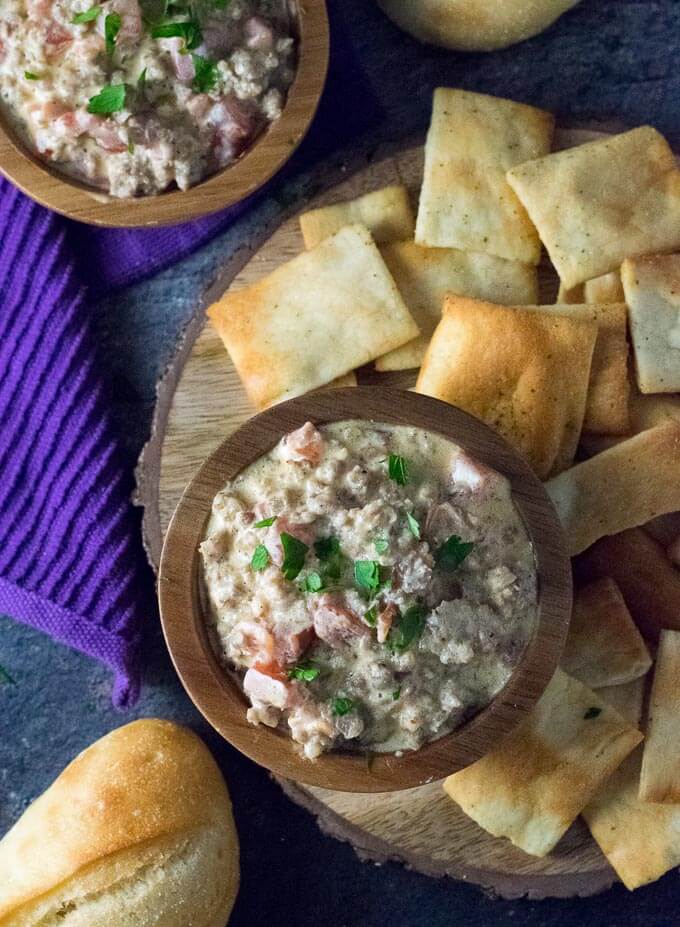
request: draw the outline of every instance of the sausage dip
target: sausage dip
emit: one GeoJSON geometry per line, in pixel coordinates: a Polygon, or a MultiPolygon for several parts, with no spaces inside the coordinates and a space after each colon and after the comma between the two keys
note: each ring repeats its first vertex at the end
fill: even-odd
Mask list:
{"type": "Polygon", "coordinates": [[[1,0],[0,5],[0,101],[17,132],[38,155],[71,176],[120,197],[159,193],[174,183],[182,191],[236,159],[269,123],[280,116],[295,68],[294,16],[286,0],[27,0],[1,0]]]}
{"type": "Polygon", "coordinates": [[[454,729],[491,700],[507,682],[531,634],[537,616],[537,582],[533,549],[504,477],[469,458],[457,446],[435,434],[415,428],[345,421],[316,428],[310,423],[284,437],[274,449],[246,468],[215,496],[202,550],[204,590],[213,638],[225,665],[240,672],[251,723],[285,727],[309,759],[335,747],[397,752],[414,749],[454,729]]]}

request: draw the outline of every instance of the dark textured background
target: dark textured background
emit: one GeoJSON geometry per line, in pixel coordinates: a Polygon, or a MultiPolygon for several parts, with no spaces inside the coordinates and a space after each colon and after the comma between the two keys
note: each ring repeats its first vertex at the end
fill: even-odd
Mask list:
{"type": "MultiPolygon", "coordinates": [[[[488,55],[456,54],[423,46],[398,32],[369,0],[330,0],[333,50],[330,79],[315,126],[289,169],[255,200],[246,217],[201,252],[150,280],[99,302],[94,309],[131,468],[149,429],[156,380],[171,356],[179,332],[195,308],[197,296],[223,260],[263,222],[311,190],[302,172],[343,148],[395,140],[427,127],[431,90],[440,83],[504,95],[552,109],[562,121],[614,121],[632,126],[647,121],[680,142],[678,46],[680,34],[680,3],[675,0],[585,0],[543,35],[506,51],[488,55]]],[[[679,924],[680,885],[677,871],[632,895],[619,886],[593,899],[533,902],[493,900],[473,886],[418,876],[393,863],[378,867],[358,860],[351,849],[320,834],[311,817],[288,801],[265,773],[235,753],[207,730],[177,683],[157,633],[152,629],[149,661],[142,701],[129,716],[116,713],[109,704],[110,679],[105,669],[0,616],[0,664],[10,672],[15,684],[0,684],[0,832],[4,831],[75,753],[103,733],[133,717],[157,715],[187,722],[207,737],[230,783],[242,845],[243,885],[232,921],[233,927],[259,927],[263,925],[395,927],[442,927],[457,923],[472,927],[500,923],[602,927],[679,924]]]]}

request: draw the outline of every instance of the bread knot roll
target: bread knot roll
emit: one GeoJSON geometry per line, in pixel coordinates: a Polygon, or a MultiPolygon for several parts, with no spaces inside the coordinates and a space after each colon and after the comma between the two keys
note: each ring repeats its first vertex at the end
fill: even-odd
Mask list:
{"type": "Polygon", "coordinates": [[[200,739],[189,730],[167,721],[148,719],[130,723],[103,737],[79,755],[35,801],[0,842],[0,927],[81,927],[104,924],[115,927],[224,927],[232,908],[239,883],[238,842],[227,787],[212,756],[200,739]]]}

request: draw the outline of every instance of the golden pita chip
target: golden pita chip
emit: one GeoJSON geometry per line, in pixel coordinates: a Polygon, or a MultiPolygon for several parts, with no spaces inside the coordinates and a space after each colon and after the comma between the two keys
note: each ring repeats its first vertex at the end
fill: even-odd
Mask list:
{"type": "Polygon", "coordinates": [[[580,284],[572,288],[566,288],[560,281],[556,300],[556,304],[585,304],[585,286],[580,284]]]}
{"type": "Polygon", "coordinates": [[[616,686],[645,675],[652,663],[649,652],[627,608],[620,590],[615,581],[610,578],[601,578],[575,591],[569,632],[560,665],[568,673],[589,687],[616,686]]]}
{"type": "Polygon", "coordinates": [[[416,384],[417,391],[457,405],[486,422],[526,456],[539,476],[543,478],[568,466],[573,458],[584,417],[592,355],[598,328],[594,323],[513,308],[450,295],[445,302],[443,317],[433,335],[416,384]]]}
{"type": "Polygon", "coordinates": [[[647,677],[641,676],[631,681],[618,685],[601,687],[597,689],[598,696],[609,705],[625,720],[630,724],[640,729],[642,722],[644,699],[647,677]]]}
{"type": "Polygon", "coordinates": [[[555,118],[549,113],[511,101],[455,89],[437,88],[434,93],[432,117],[426,141],[424,175],[417,218],[415,239],[419,244],[434,247],[448,247],[485,252],[502,258],[528,263],[539,263],[540,243],[537,233],[520,202],[506,181],[505,174],[508,169],[529,159],[540,157],[550,151],[555,118]]]}
{"type": "Polygon", "coordinates": [[[582,813],[593,837],[625,886],[630,890],[655,881],[668,871],[680,865],[680,805],[642,802],[638,796],[641,752],[640,748],[631,754],[597,793],[582,813]]]}
{"type": "Polygon", "coordinates": [[[614,303],[625,303],[625,297],[620,272],[616,270],[587,281],[584,285],[584,301],[589,304],[614,303]]]}
{"type": "Polygon", "coordinates": [[[413,341],[377,360],[375,366],[378,371],[402,370],[420,366],[431,336],[441,317],[444,298],[450,292],[505,304],[535,302],[539,294],[536,266],[507,260],[477,252],[467,252],[456,249],[422,247],[412,242],[401,242],[381,246],[381,254],[405,302],[421,331],[421,335],[413,341]]]}
{"type": "Polygon", "coordinates": [[[680,421],[680,396],[659,394],[655,395],[641,395],[634,390],[631,394],[629,405],[631,424],[631,432],[635,434],[669,421],[680,421]]]}
{"type": "Polygon", "coordinates": [[[348,225],[362,224],[367,227],[376,243],[381,243],[411,239],[414,235],[415,219],[407,188],[401,185],[394,185],[370,192],[353,200],[334,204],[314,209],[300,215],[299,220],[306,250],[313,248],[326,238],[348,225]]]}
{"type": "Polygon", "coordinates": [[[444,784],[445,791],[475,822],[494,836],[504,837],[529,854],[543,856],[550,852],[597,790],[642,738],[641,733],[628,724],[596,694],[559,669],[529,717],[504,739],[497,748],[469,767],[448,777],[444,784]]]}
{"type": "Polygon", "coordinates": [[[638,387],[642,393],[671,393],[680,391],[680,255],[658,255],[652,257],[629,259],[623,262],[621,273],[626,301],[629,307],[630,325],[638,387]]]}
{"type": "Polygon", "coordinates": [[[647,730],[642,762],[639,797],[642,801],[680,803],[680,631],[663,630],[661,633],[650,697],[647,730]]]}
{"type": "Polygon", "coordinates": [[[355,372],[353,371],[336,378],[325,386],[325,388],[334,388],[332,389],[357,386],[357,378],[355,372]]]}
{"type": "Polygon", "coordinates": [[[667,252],[680,248],[680,175],[673,152],[664,138],[655,129],[647,126],[549,155],[508,170],[507,178],[535,225],[564,286],[569,288],[618,268],[626,257],[657,252],[667,252]]]}
{"type": "Polygon", "coordinates": [[[680,509],[680,423],[668,422],[626,440],[554,477],[546,486],[567,536],[568,551],[572,555],[580,553],[601,537],[614,534],[644,524],[659,515],[680,509]]]}
{"type": "Polygon", "coordinates": [[[601,434],[621,434],[627,432],[630,425],[628,404],[630,389],[628,370],[627,313],[625,303],[604,303],[595,305],[576,304],[535,307],[542,312],[593,322],[598,326],[598,333],[593,354],[583,428],[586,432],[601,434]]]}
{"type": "Polygon", "coordinates": [[[250,399],[259,409],[322,386],[410,340],[418,334],[417,326],[407,309],[367,229],[358,225],[344,228],[311,251],[303,253],[252,286],[239,291],[230,291],[206,311],[225,344],[250,399]]]}

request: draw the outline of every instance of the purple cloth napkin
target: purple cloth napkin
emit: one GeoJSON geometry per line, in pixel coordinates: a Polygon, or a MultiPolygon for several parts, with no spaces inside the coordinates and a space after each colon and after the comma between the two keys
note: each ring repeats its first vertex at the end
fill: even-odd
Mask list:
{"type": "Polygon", "coordinates": [[[66,241],[65,223],[26,199],[5,181],[0,180],[0,423],[0,610],[107,664],[115,673],[113,700],[119,707],[133,703],[140,686],[140,640],[145,618],[151,613],[150,584],[129,499],[130,482],[120,461],[90,327],[83,286],[77,277],[66,241]]]}

